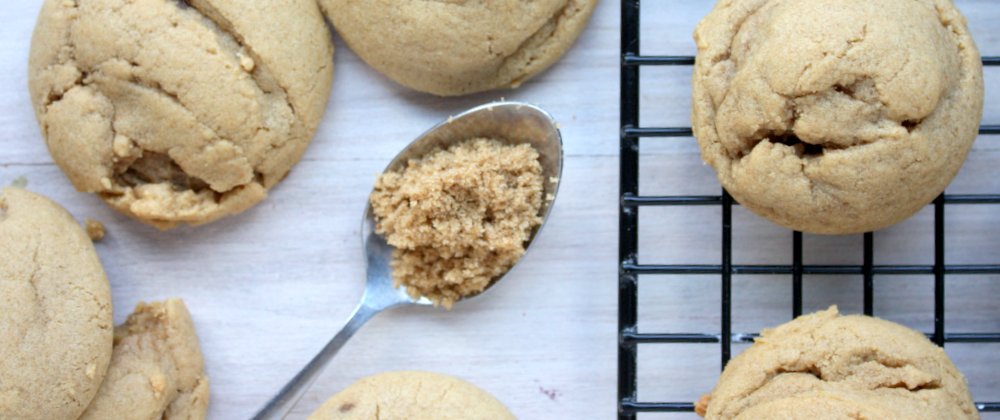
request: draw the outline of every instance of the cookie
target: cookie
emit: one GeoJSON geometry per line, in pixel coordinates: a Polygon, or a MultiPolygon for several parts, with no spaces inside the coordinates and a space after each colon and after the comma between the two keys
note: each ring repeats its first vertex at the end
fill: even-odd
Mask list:
{"type": "Polygon", "coordinates": [[[698,52],[693,78],[692,126],[704,160],[716,170],[720,182],[742,206],[787,228],[822,234],[845,234],[877,230],[898,222],[917,212],[941,193],[959,170],[976,137],[983,107],[983,78],[980,57],[963,17],[949,0],[720,0],[694,31],[698,52]]]}
{"type": "Polygon", "coordinates": [[[514,88],[555,63],[573,43],[584,28],[598,0],[543,0],[528,2],[505,1],[351,0],[320,0],[321,4],[337,31],[355,53],[376,70],[398,83],[416,90],[443,96],[459,95],[501,88],[514,88]]]}
{"type": "Polygon", "coordinates": [[[844,419],[851,418],[884,419],[977,419],[978,415],[964,378],[941,348],[934,345],[923,334],[892,322],[860,315],[840,316],[835,306],[827,310],[804,316],[771,330],[765,330],[750,348],[729,362],[705,406],[700,404],[706,419],[844,419]]]}
{"type": "Polygon", "coordinates": [[[5,188],[0,195],[0,291],[3,303],[0,313],[0,419],[42,418],[47,419],[75,419],[83,412],[97,391],[105,375],[112,352],[112,313],[109,283],[91,241],[74,219],[61,207],[46,198],[22,189],[5,188]]]}
{"type": "Polygon", "coordinates": [[[180,299],[172,299],[161,303],[139,304],[124,324],[115,328],[113,354],[106,378],[81,420],[120,419],[136,419],[192,420],[205,418],[209,400],[208,380],[204,373],[204,363],[193,324],[186,306],[180,299]]]}
{"type": "Polygon", "coordinates": [[[46,0],[42,7],[32,41],[29,64],[29,87],[38,120],[52,157],[78,190],[97,194],[115,209],[149,224],[165,229],[180,223],[201,224],[244,211],[265,198],[267,191],[287,175],[313,137],[325,108],[332,80],[332,43],[318,6],[311,0],[237,2],[218,0],[46,0]]]}
{"type": "Polygon", "coordinates": [[[384,418],[389,419],[431,420],[467,419],[488,420],[515,419],[505,406],[488,393],[465,381],[447,375],[425,372],[399,372],[389,372],[363,378],[332,397],[310,416],[309,420],[360,419],[384,418]]]}

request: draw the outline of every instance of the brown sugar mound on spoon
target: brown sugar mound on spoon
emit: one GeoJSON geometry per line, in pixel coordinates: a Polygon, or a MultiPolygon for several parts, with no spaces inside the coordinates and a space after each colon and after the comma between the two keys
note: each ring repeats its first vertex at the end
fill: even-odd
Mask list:
{"type": "Polygon", "coordinates": [[[525,252],[525,245],[534,228],[541,224],[540,210],[543,196],[543,175],[538,152],[528,144],[508,145],[493,139],[475,138],[443,150],[436,150],[421,158],[410,160],[402,171],[388,171],[377,180],[371,201],[376,221],[376,233],[384,236],[389,244],[395,247],[392,264],[395,283],[406,287],[412,297],[424,296],[447,308],[460,298],[481,292],[495,279],[511,268],[525,252]]]}

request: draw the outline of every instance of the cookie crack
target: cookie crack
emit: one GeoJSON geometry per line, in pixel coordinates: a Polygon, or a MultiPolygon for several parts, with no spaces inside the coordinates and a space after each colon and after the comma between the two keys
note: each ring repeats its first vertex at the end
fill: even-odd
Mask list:
{"type": "MultiPolygon", "coordinates": [[[[291,99],[288,88],[283,85],[279,79],[275,77],[259,54],[254,50],[243,35],[237,31],[235,25],[213,6],[209,0],[173,0],[178,7],[189,7],[202,17],[207,27],[219,36],[231,41],[241,49],[237,54],[244,52],[253,60],[254,64],[253,70],[249,74],[257,88],[266,95],[275,94],[275,89],[268,87],[274,85],[284,105],[288,107],[296,124],[291,128],[294,132],[307,125],[300,115],[291,99]]],[[[283,145],[287,138],[278,139],[279,143],[270,142],[266,145],[269,152],[283,145]]],[[[256,132],[270,130],[265,126],[256,128],[256,132]]],[[[319,69],[320,73],[330,64],[325,64],[319,69]]],[[[314,78],[313,86],[319,83],[318,78],[314,78]]],[[[261,179],[261,185],[264,185],[263,177],[254,177],[261,179]]]]}
{"type": "Polygon", "coordinates": [[[209,127],[205,126],[205,124],[198,120],[196,115],[181,101],[178,94],[167,89],[158,80],[149,80],[137,77],[133,77],[132,79],[123,81],[131,84],[136,87],[144,89],[171,101],[190,115],[203,127],[212,130],[212,134],[215,138],[219,136],[209,127]]]}
{"type": "Polygon", "coordinates": [[[769,373],[765,383],[772,381],[773,379],[786,374],[805,374],[812,376],[821,381],[825,381],[822,376],[822,374],[818,367],[814,365],[810,365],[805,367],[796,369],[794,368],[787,368],[783,366],[779,367],[773,372],[769,373]]]}
{"type": "MultiPolygon", "coordinates": [[[[581,8],[578,1],[574,0],[568,0],[564,6],[554,12],[543,25],[518,45],[511,53],[504,56],[498,69],[506,69],[513,58],[526,51],[531,45],[541,46],[549,42],[556,34],[559,31],[562,20],[575,14],[580,12],[581,8]],[[551,27],[551,31],[545,32],[551,27]]],[[[510,82],[514,85],[518,85],[527,72],[524,69],[510,82]]],[[[533,64],[537,57],[533,54],[521,68],[525,69],[533,64]]],[[[491,53],[493,52],[492,45],[492,41],[489,45],[489,49],[491,53]]]]}
{"type": "MultiPolygon", "coordinates": [[[[100,83],[94,81],[92,75],[94,74],[128,84],[134,87],[156,95],[169,101],[175,105],[191,118],[200,128],[210,134],[214,140],[205,147],[228,140],[223,138],[213,129],[207,125],[188,107],[180,100],[179,95],[167,89],[158,81],[135,77],[128,80],[119,79],[103,75],[99,69],[95,74],[88,70],[77,67],[82,76],[78,80],[77,84],[71,88],[92,86],[100,83]]],[[[145,179],[141,176],[133,176],[130,181],[127,175],[142,158],[141,157],[124,168],[115,171],[114,178],[120,187],[133,188],[141,184],[154,184],[163,180],[145,179]]],[[[171,159],[172,166],[178,166],[179,171],[193,182],[181,189],[188,189],[196,193],[210,189],[207,182],[189,174],[181,168],[171,159]]],[[[222,200],[220,195],[246,186],[258,180],[254,177],[251,181],[239,184],[225,191],[219,191],[211,190],[215,204],[222,200]]],[[[108,100],[111,105],[112,114],[110,128],[113,138],[119,135],[114,123],[118,105],[114,101],[108,100]]],[[[141,151],[140,156],[159,153],[137,143],[135,144],[141,151]]],[[[105,191],[101,195],[114,196],[120,196],[121,192],[105,191]]],[[[106,94],[100,88],[94,89],[94,94],[107,98],[106,94]]],[[[94,67],[98,70],[103,64],[122,59],[118,58],[113,58],[94,67]]],[[[59,102],[61,98],[46,105],[46,109],[59,102]]],[[[176,186],[187,183],[171,182],[176,186]]],[[[169,149],[166,154],[169,155],[169,149]]]]}
{"type": "MultiPolygon", "coordinates": [[[[819,381],[825,383],[842,383],[850,381],[860,376],[864,376],[863,372],[850,372],[842,377],[834,379],[829,377],[813,362],[804,366],[795,366],[781,365],[766,373],[765,378],[754,387],[746,392],[747,397],[751,396],[782,375],[793,374],[806,374],[814,377],[819,381]]],[[[913,384],[909,383],[899,375],[895,378],[886,378],[889,380],[869,386],[868,390],[887,389],[902,389],[914,394],[922,391],[940,389],[942,385],[940,378],[933,378],[913,384]]],[[[907,362],[894,363],[885,359],[877,354],[865,354],[855,366],[860,366],[870,362],[875,363],[891,372],[902,372],[908,369],[912,369],[923,372],[911,363],[907,362]]],[[[801,360],[805,355],[801,355],[796,359],[801,360]]]]}
{"type": "Polygon", "coordinates": [[[447,397],[448,397],[455,387],[454,384],[449,384],[443,391],[439,397],[438,395],[437,401],[440,403],[444,403],[447,397]]]}
{"type": "MultiPolygon", "coordinates": [[[[164,155],[154,151],[138,143],[134,144],[141,150],[140,157],[126,166],[115,171],[113,178],[117,186],[126,190],[133,190],[140,185],[154,185],[167,181],[177,189],[182,185],[172,180],[161,180],[143,176],[136,166],[143,164],[145,156],[164,155]]],[[[171,158],[170,164],[177,167],[177,171],[182,172],[189,181],[184,189],[197,193],[207,190],[212,192],[211,196],[214,203],[218,204],[221,200],[221,195],[245,186],[250,183],[240,184],[225,192],[217,192],[209,188],[207,182],[188,174],[171,158]]],[[[141,83],[136,80],[125,81],[137,88],[146,90],[171,100],[188,114],[204,129],[209,130],[217,140],[213,142],[224,141],[214,131],[199,120],[196,115],[181,103],[176,96],[171,95],[164,90],[154,87],[154,85],[141,83]]],[[[124,196],[124,192],[113,188],[98,192],[101,197],[106,200],[124,196]]],[[[110,128],[113,139],[119,135],[114,123],[118,106],[114,101],[110,101],[112,113],[110,128]]],[[[96,89],[99,94],[104,95],[100,90],[96,89]]]]}
{"type": "MultiPolygon", "coordinates": [[[[66,93],[76,87],[85,86],[89,73],[85,71],[81,67],[76,60],[76,45],[71,35],[76,24],[79,19],[78,11],[71,15],[70,19],[63,34],[63,44],[66,50],[65,58],[61,54],[57,61],[46,66],[43,73],[57,66],[71,65],[73,69],[77,70],[78,75],[73,84],[65,89],[60,93],[52,91],[46,92],[46,97],[42,107],[47,115],[49,108],[55,103],[61,101],[66,93]]],[[[75,9],[79,9],[74,2],[70,8],[75,9]]],[[[48,138],[46,131],[45,137],[48,138]]]]}
{"type": "Polygon", "coordinates": [[[890,77],[886,79],[884,83],[888,84],[894,81],[899,75],[909,64],[911,60],[911,56],[908,52],[905,56],[904,62],[890,77]]]}
{"type": "MultiPolygon", "coordinates": [[[[745,14],[741,16],[733,26],[732,37],[727,37],[728,41],[721,54],[718,54],[712,57],[710,62],[713,66],[725,61],[736,61],[731,59],[732,55],[731,54],[733,43],[747,21],[753,17],[767,6],[767,3],[763,3],[757,7],[750,10],[745,14]]],[[[733,7],[732,3],[724,7],[733,7]]]]}
{"type": "MultiPolygon", "coordinates": [[[[47,111],[54,104],[61,102],[65,95],[67,93],[74,88],[86,85],[84,81],[91,75],[88,72],[84,71],[77,65],[73,65],[73,67],[79,74],[71,85],[69,85],[60,92],[52,90],[46,93],[46,97],[41,106],[47,111]]],[[[58,66],[63,66],[68,64],[68,62],[63,62],[50,65],[40,71],[44,73],[52,70],[58,66]]]]}
{"type": "MultiPolygon", "coordinates": [[[[71,35],[75,26],[79,20],[79,15],[74,13],[70,19],[64,37],[64,44],[67,51],[65,58],[47,66],[46,70],[59,66],[71,65],[79,74],[73,84],[59,93],[52,91],[48,92],[43,105],[46,115],[52,106],[62,101],[66,93],[73,89],[80,87],[88,87],[94,85],[93,74],[101,74],[100,69],[103,65],[116,60],[127,61],[119,57],[113,57],[91,68],[82,67],[76,59],[76,53],[77,47],[71,35]]],[[[186,112],[201,128],[210,131],[216,142],[224,140],[212,128],[207,126],[194,112],[181,101],[177,93],[169,91],[160,82],[153,80],[148,80],[135,76],[129,80],[116,79],[156,94],[171,101],[186,112]]],[[[114,123],[118,106],[114,101],[108,100],[111,105],[112,114],[110,128],[112,139],[119,135],[114,123]]],[[[103,198],[117,197],[123,194],[116,191],[103,191],[99,193],[103,198]]],[[[93,93],[107,99],[107,95],[98,87],[93,93]]],[[[119,182],[119,185],[130,189],[137,186],[126,182],[119,182]]],[[[120,176],[130,168],[126,167],[122,172],[115,174],[117,181],[121,181],[120,176]]],[[[221,198],[217,192],[213,197],[216,204],[220,202],[221,198]]],[[[43,124],[44,135],[48,137],[48,124],[43,124]]],[[[227,191],[233,191],[250,183],[243,183],[227,191]]],[[[144,153],[151,151],[139,145],[144,153]]],[[[72,9],[78,9],[75,4],[72,9]]]]}
{"type": "MultiPolygon", "coordinates": [[[[52,321],[46,310],[46,297],[39,291],[39,280],[38,276],[40,269],[38,258],[40,244],[35,244],[31,257],[32,265],[32,270],[29,276],[29,282],[33,295],[33,300],[36,304],[35,321],[47,326],[52,321]]],[[[21,337],[22,344],[27,338],[30,328],[26,328],[21,337]]]]}
{"type": "MultiPolygon", "coordinates": [[[[324,72],[328,68],[333,64],[325,61],[314,73],[314,76],[310,86],[310,91],[314,91],[321,81],[320,74],[324,72]]],[[[294,108],[293,111],[294,113],[294,108]]]]}
{"type": "MultiPolygon", "coordinates": [[[[136,78],[125,82],[171,101],[192,118],[201,129],[211,134],[213,141],[202,147],[209,147],[213,144],[229,141],[223,138],[213,129],[200,120],[197,115],[181,102],[177,94],[166,89],[157,81],[136,78]]],[[[196,193],[206,190],[211,190],[217,204],[220,198],[218,194],[223,194],[245,186],[255,181],[252,181],[239,184],[225,191],[212,191],[207,182],[184,171],[171,157],[169,164],[177,167],[189,180],[182,182],[170,182],[176,186],[182,186],[196,193]]],[[[131,170],[148,154],[162,154],[137,144],[142,151],[142,157],[133,162],[116,175],[121,176],[131,170]]],[[[133,187],[139,184],[132,182],[124,182],[123,185],[133,187]]],[[[156,180],[146,179],[143,183],[157,183],[156,180]]],[[[171,150],[166,151],[165,155],[170,156],[171,150]]],[[[113,101],[112,108],[116,108],[113,101]]]]}
{"type": "MultiPolygon", "coordinates": [[[[862,146],[880,140],[865,141],[856,137],[847,145],[829,141],[803,142],[795,133],[795,126],[799,116],[796,100],[827,94],[830,90],[848,97],[852,100],[880,107],[878,112],[883,113],[886,106],[880,99],[872,100],[855,95],[855,88],[864,82],[872,80],[870,75],[862,75],[847,84],[835,84],[826,90],[806,93],[784,93],[774,87],[768,78],[763,79],[771,93],[782,98],[786,102],[785,110],[790,116],[783,124],[786,129],[773,129],[761,128],[749,136],[740,139],[742,147],[735,151],[726,148],[722,149],[731,162],[741,160],[752,152],[763,141],[791,146],[798,158],[822,157],[827,150],[842,150],[857,146],[862,146]]],[[[844,60],[852,50],[867,41],[869,31],[868,24],[864,24],[859,34],[847,40],[844,48],[836,51],[824,51],[821,61],[833,56],[837,60],[844,60]]],[[[761,6],[744,16],[737,24],[726,51],[730,51],[734,40],[745,22],[765,6],[761,6]]],[[[816,62],[810,61],[804,65],[794,84],[796,90],[801,92],[803,79],[816,62]]],[[[892,121],[911,132],[920,124],[920,120],[892,121]]],[[[731,85],[723,94],[723,103],[731,90],[731,85]]],[[[898,75],[910,60],[907,55],[907,60],[894,76],[898,75]]],[[[728,55],[720,58],[717,62],[728,60],[728,55]]]]}
{"type": "Polygon", "coordinates": [[[791,148],[796,156],[803,159],[808,158],[820,158],[827,150],[843,150],[864,144],[842,145],[830,142],[816,143],[811,143],[801,140],[794,132],[794,130],[780,130],[760,129],[752,135],[743,140],[745,146],[734,152],[724,150],[731,163],[736,163],[741,161],[746,157],[758,146],[762,143],[769,143],[775,145],[782,145],[791,148]]]}
{"type": "Polygon", "coordinates": [[[847,47],[843,51],[838,54],[838,58],[842,58],[847,56],[853,49],[862,43],[867,39],[868,31],[868,25],[867,23],[862,26],[861,34],[857,38],[847,39],[847,47]]]}
{"type": "Polygon", "coordinates": [[[106,310],[110,313],[109,305],[103,303],[93,291],[87,289],[76,283],[70,283],[73,292],[79,293],[84,296],[90,301],[99,309],[95,314],[90,316],[87,321],[89,322],[98,321],[98,327],[102,330],[111,329],[110,325],[102,324],[100,322],[100,313],[106,310]]]}
{"type": "MultiPolygon", "coordinates": [[[[941,379],[936,377],[932,377],[924,381],[912,384],[907,382],[901,375],[890,382],[882,382],[871,388],[874,389],[904,389],[914,393],[924,390],[940,389],[941,385],[941,379]]],[[[876,353],[877,354],[867,354],[862,357],[860,365],[867,363],[875,363],[887,370],[893,372],[904,373],[908,370],[914,370],[921,373],[925,373],[912,363],[908,362],[886,360],[884,355],[876,353]]],[[[860,373],[853,372],[840,381],[848,380],[861,375],[860,373]]]]}
{"type": "Polygon", "coordinates": [[[266,88],[268,80],[273,80],[274,84],[281,92],[282,100],[299,123],[303,124],[290,98],[288,90],[270,71],[262,59],[246,40],[244,36],[237,31],[235,25],[207,0],[174,0],[177,5],[184,4],[194,10],[207,21],[212,24],[208,27],[218,35],[229,38],[247,53],[254,62],[254,69],[249,73],[254,82],[263,93],[273,93],[272,89],[266,88]]]}
{"type": "MultiPolygon", "coordinates": [[[[783,124],[788,127],[784,129],[772,129],[762,128],[748,136],[741,138],[740,142],[743,146],[738,150],[722,149],[731,162],[737,162],[749,155],[760,143],[767,142],[774,144],[780,144],[791,147],[798,158],[821,158],[827,151],[844,150],[867,145],[887,139],[879,138],[869,141],[854,136],[848,145],[830,141],[807,142],[800,139],[795,132],[794,127],[799,117],[798,110],[794,104],[795,100],[817,95],[818,94],[788,95],[772,90],[774,94],[779,95],[789,103],[787,110],[791,116],[783,124]]],[[[831,87],[833,91],[849,97],[853,100],[879,106],[880,111],[884,111],[884,104],[877,104],[856,96],[853,87],[856,83],[846,86],[837,84],[831,87]]],[[[922,123],[923,118],[900,121],[889,120],[905,128],[911,133],[922,123]]]]}
{"type": "MultiPolygon", "coordinates": [[[[165,368],[158,373],[170,376],[173,386],[160,390],[154,390],[155,394],[165,393],[157,410],[157,418],[161,417],[170,410],[172,406],[187,395],[191,395],[201,384],[204,379],[202,374],[198,373],[191,384],[187,386],[177,379],[183,376],[179,355],[181,352],[176,345],[177,340],[183,340],[189,337],[172,337],[168,323],[168,315],[165,307],[151,309],[157,311],[150,320],[137,321],[135,317],[140,312],[133,313],[126,322],[119,327],[127,331],[121,340],[128,339],[143,352],[151,352],[155,358],[166,363],[165,368]]],[[[128,370],[128,374],[142,373],[135,370],[128,370]]],[[[120,342],[116,342],[116,347],[121,346],[120,342]]]]}

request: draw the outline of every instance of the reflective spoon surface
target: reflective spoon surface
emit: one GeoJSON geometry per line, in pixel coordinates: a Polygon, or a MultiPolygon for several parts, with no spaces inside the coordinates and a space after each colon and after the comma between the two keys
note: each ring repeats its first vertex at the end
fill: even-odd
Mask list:
{"type": "MultiPolygon", "coordinates": [[[[496,139],[512,144],[529,143],[538,151],[543,177],[543,198],[540,213],[543,223],[530,235],[526,246],[526,252],[546,221],[558,190],[563,160],[562,141],[558,126],[550,115],[536,106],[518,102],[497,102],[476,107],[437,125],[419,137],[392,160],[384,172],[402,170],[410,159],[419,158],[437,149],[444,149],[468,139],[483,137],[496,139]]],[[[361,230],[367,262],[367,278],[362,299],[344,326],[325,346],[254,418],[259,419],[284,419],[333,357],[364,323],[383,310],[406,304],[427,306],[433,303],[426,298],[413,299],[403,288],[394,288],[390,264],[393,248],[374,231],[374,217],[370,203],[366,207],[361,230]]],[[[499,276],[477,297],[496,284],[504,276],[499,276]]],[[[475,296],[465,296],[464,300],[475,296]]]]}

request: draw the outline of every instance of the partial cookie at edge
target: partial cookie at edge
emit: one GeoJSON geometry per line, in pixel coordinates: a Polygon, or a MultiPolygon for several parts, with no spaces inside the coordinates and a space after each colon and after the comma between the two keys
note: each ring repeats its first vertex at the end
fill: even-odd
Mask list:
{"type": "Polygon", "coordinates": [[[355,53],[376,70],[398,83],[413,89],[442,96],[452,96],[502,88],[514,88],[554,64],[572,45],[585,27],[598,0],[549,0],[521,3],[408,0],[320,0],[324,10],[336,29],[355,53]]]}
{"type": "Polygon", "coordinates": [[[835,306],[827,310],[804,316],[771,330],[765,330],[752,346],[728,364],[710,398],[704,399],[707,419],[761,419],[794,417],[804,419],[829,418],[974,419],[978,417],[964,378],[941,348],[934,345],[921,333],[885,320],[857,315],[840,316],[835,306]]]}
{"type": "Polygon", "coordinates": [[[505,406],[485,391],[463,380],[446,375],[428,372],[405,371],[383,373],[363,378],[332,397],[310,416],[308,420],[348,420],[352,419],[366,420],[380,416],[384,418],[407,418],[413,420],[456,420],[473,418],[480,420],[514,420],[513,416],[505,406]]]}
{"type": "Polygon", "coordinates": [[[139,304],[124,324],[115,328],[114,352],[107,376],[93,402],[80,419],[84,420],[116,418],[126,420],[133,419],[196,420],[205,418],[209,400],[208,378],[204,375],[204,362],[190,315],[182,300],[172,299],[161,303],[139,304]]]}
{"type": "Polygon", "coordinates": [[[11,187],[0,192],[0,284],[0,295],[5,300],[0,315],[0,418],[76,418],[82,413],[96,393],[105,375],[112,353],[112,328],[110,287],[99,259],[90,240],[72,217],[59,205],[37,194],[11,187]]]}

